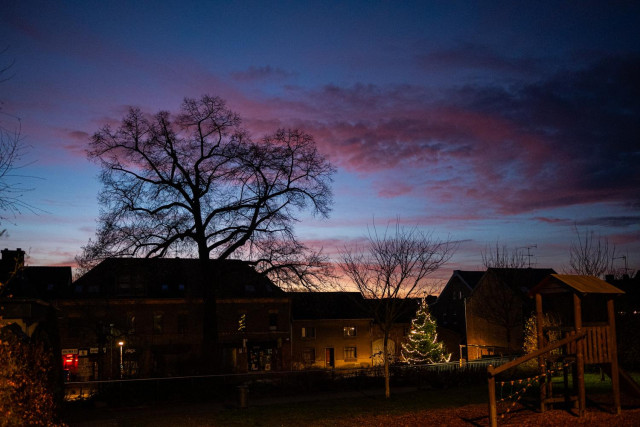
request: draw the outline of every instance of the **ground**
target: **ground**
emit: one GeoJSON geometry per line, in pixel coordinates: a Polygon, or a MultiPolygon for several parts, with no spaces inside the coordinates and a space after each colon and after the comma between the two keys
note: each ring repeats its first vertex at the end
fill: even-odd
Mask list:
{"type": "MultiPolygon", "coordinates": [[[[310,403],[303,400],[289,399],[285,400],[255,402],[247,409],[201,403],[149,407],[110,409],[79,413],[67,420],[70,426],[225,426],[300,426],[385,426],[414,427],[423,426],[489,426],[487,404],[471,404],[439,409],[415,410],[385,413],[382,402],[369,413],[342,414],[332,409],[341,404],[327,399],[322,402],[310,403]],[[296,415],[294,408],[304,408],[303,413],[296,415]]],[[[622,398],[623,409],[621,414],[614,416],[610,394],[589,396],[588,407],[584,416],[580,419],[574,409],[555,409],[540,413],[533,406],[517,404],[503,417],[498,418],[498,426],[572,426],[576,425],[613,427],[618,426],[640,426],[640,399],[622,398]]],[[[499,408],[500,415],[507,408],[499,408]]]]}

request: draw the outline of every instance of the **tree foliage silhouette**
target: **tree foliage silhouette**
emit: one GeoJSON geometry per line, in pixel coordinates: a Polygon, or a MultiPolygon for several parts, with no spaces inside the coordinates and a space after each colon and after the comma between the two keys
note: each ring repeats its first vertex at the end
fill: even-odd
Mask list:
{"type": "Polygon", "coordinates": [[[82,261],[95,261],[110,256],[160,257],[179,254],[206,259],[242,258],[282,283],[294,280],[309,284],[314,280],[313,269],[323,266],[321,254],[312,252],[296,239],[293,227],[301,212],[308,211],[323,218],[328,216],[332,202],[331,182],[335,169],[318,151],[313,137],[299,130],[279,130],[255,142],[241,127],[239,115],[226,108],[223,99],[206,95],[197,100],[185,98],[178,116],[162,110],[151,118],[136,108],[131,108],[116,130],[106,125],[94,135],[88,151],[88,157],[100,164],[103,188],[99,196],[101,209],[96,239],[83,248],[82,261]]]}
{"type": "MultiPolygon", "coordinates": [[[[335,169],[317,149],[313,136],[298,130],[278,130],[255,141],[241,127],[240,117],[228,108],[220,97],[204,95],[199,99],[185,99],[177,116],[165,111],[150,116],[132,107],[116,129],[107,125],[93,135],[87,156],[100,165],[102,188],[98,198],[101,207],[96,238],[87,244],[78,258],[79,264],[86,268],[107,257],[161,257],[178,255],[200,259],[205,293],[205,326],[216,332],[216,279],[208,276],[208,259],[242,259],[281,285],[314,286],[327,270],[321,251],[312,251],[296,238],[293,227],[303,212],[323,217],[329,216],[332,203],[331,183],[335,169]]],[[[204,332],[211,338],[213,332],[204,332]]]]}

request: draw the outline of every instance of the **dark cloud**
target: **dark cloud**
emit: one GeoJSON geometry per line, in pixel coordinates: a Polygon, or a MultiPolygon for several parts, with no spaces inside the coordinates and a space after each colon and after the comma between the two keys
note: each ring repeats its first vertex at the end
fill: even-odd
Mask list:
{"type": "Polygon", "coordinates": [[[295,76],[295,73],[285,71],[279,68],[274,68],[269,65],[261,67],[251,67],[246,70],[234,72],[232,74],[232,78],[237,81],[247,82],[248,81],[282,80],[295,76]]]}
{"type": "Polygon", "coordinates": [[[506,75],[525,76],[532,76],[540,73],[542,62],[534,58],[517,56],[517,54],[506,56],[486,46],[473,43],[460,43],[453,47],[437,49],[416,56],[417,65],[426,71],[446,71],[458,73],[462,72],[466,73],[489,72],[494,74],[499,73],[506,75]]]}
{"type": "Polygon", "coordinates": [[[584,226],[594,226],[617,227],[636,227],[640,225],[640,216],[608,216],[606,217],[599,217],[589,218],[576,222],[577,225],[584,226]]]}
{"type": "MultiPolygon", "coordinates": [[[[307,94],[302,111],[325,112],[320,119],[301,120],[301,124],[312,132],[340,166],[348,170],[365,173],[396,169],[401,181],[406,170],[423,169],[428,176],[436,169],[442,174],[448,173],[448,180],[424,180],[425,191],[438,197],[453,194],[464,195],[481,205],[503,213],[519,213],[594,202],[611,202],[632,207],[640,202],[640,169],[636,166],[640,158],[640,78],[640,59],[636,56],[606,58],[580,70],[566,71],[535,83],[524,83],[507,86],[466,86],[435,93],[420,86],[394,86],[356,85],[352,87],[327,86],[319,92],[307,94]]],[[[391,180],[388,188],[378,188],[379,193],[388,196],[405,194],[408,188],[396,189],[391,180]]]]}

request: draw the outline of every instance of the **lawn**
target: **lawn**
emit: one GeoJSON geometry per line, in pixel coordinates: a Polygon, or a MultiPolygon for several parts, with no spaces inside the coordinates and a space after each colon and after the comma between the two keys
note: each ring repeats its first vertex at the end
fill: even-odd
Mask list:
{"type": "MultiPolygon", "coordinates": [[[[487,387],[484,383],[453,388],[429,389],[406,388],[397,390],[390,399],[384,399],[382,388],[357,391],[344,391],[302,396],[263,396],[259,398],[249,395],[249,407],[244,409],[238,408],[234,399],[228,399],[226,404],[221,402],[181,403],[131,408],[91,410],[73,414],[68,420],[71,425],[81,425],[75,421],[93,419],[97,421],[117,420],[119,425],[128,426],[259,426],[297,426],[301,425],[324,426],[357,424],[355,420],[369,420],[407,417],[414,414],[464,407],[474,407],[474,416],[486,416],[487,387]]],[[[611,383],[607,376],[604,382],[596,371],[585,375],[587,398],[591,395],[606,395],[611,393],[611,383]]],[[[526,397],[535,408],[536,386],[532,386],[526,397]]],[[[562,378],[554,378],[560,391],[562,378]]],[[[634,375],[635,380],[640,381],[640,375],[634,375]]]]}

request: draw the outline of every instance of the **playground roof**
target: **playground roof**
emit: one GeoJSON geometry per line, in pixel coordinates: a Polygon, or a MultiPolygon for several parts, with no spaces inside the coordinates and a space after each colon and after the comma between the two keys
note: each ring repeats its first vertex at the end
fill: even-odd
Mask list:
{"type": "Polygon", "coordinates": [[[624,292],[616,287],[594,276],[578,275],[571,275],[551,274],[544,279],[529,291],[529,296],[533,296],[537,293],[569,292],[577,292],[583,294],[624,294],[624,292]]]}

